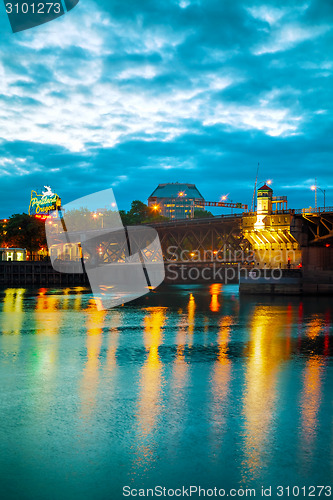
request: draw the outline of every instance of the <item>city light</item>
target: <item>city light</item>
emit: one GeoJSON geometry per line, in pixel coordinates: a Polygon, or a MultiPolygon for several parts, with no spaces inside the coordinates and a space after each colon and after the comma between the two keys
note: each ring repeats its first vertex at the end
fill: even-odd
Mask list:
{"type": "Polygon", "coordinates": [[[186,195],[184,191],[180,191],[178,194],[179,197],[187,196],[186,195]]]}
{"type": "Polygon", "coordinates": [[[272,180],[270,179],[266,181],[266,185],[268,185],[268,186],[272,184],[272,180]]]}
{"type": "Polygon", "coordinates": [[[311,190],[315,192],[315,209],[317,209],[317,192],[318,190],[321,191],[324,196],[324,212],[326,208],[326,190],[321,188],[317,185],[317,179],[315,179],[315,184],[310,187],[311,190]]]}
{"type": "Polygon", "coordinates": [[[154,205],[153,208],[153,210],[158,210],[159,209],[159,205],[154,205]]]}
{"type": "Polygon", "coordinates": [[[223,201],[227,200],[228,195],[222,195],[221,197],[221,201],[223,201]]]}

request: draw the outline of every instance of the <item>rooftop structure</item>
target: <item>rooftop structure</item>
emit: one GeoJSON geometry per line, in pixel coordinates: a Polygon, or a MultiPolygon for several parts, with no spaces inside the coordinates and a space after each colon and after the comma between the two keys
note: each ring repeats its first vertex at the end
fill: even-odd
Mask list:
{"type": "Polygon", "coordinates": [[[162,215],[171,219],[180,219],[193,218],[195,210],[204,210],[203,206],[197,203],[205,200],[194,184],[180,183],[176,183],[171,183],[159,184],[148,199],[148,205],[162,215]]]}

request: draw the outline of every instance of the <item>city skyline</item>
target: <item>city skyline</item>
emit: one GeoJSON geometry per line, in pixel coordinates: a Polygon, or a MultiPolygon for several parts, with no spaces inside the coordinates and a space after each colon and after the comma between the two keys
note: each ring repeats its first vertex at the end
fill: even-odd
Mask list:
{"type": "MultiPolygon", "coordinates": [[[[332,43],[333,7],[322,0],[299,3],[292,9],[287,2],[230,2],[180,0],[165,5],[161,2],[97,3],[89,0],[80,2],[69,14],[44,25],[24,32],[13,34],[4,11],[0,17],[3,39],[0,57],[2,78],[0,163],[2,200],[0,218],[28,210],[31,190],[51,185],[65,203],[94,191],[112,186],[120,209],[127,209],[134,198],[145,202],[157,184],[168,182],[195,183],[206,200],[218,201],[223,194],[235,202],[251,204],[257,166],[260,162],[259,183],[272,177],[274,194],[288,196],[289,206],[295,208],[314,206],[314,195],[310,188],[316,177],[319,187],[326,190],[326,205],[332,205],[332,82],[332,43]]],[[[318,205],[323,205],[323,195],[318,191],[318,205]]]]}

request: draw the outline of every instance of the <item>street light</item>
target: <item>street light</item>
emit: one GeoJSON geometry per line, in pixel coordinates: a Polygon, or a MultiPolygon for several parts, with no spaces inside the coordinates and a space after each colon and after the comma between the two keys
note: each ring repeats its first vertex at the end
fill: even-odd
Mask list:
{"type": "Polygon", "coordinates": [[[323,193],[324,197],[324,210],[325,212],[326,204],[326,198],[325,200],[326,196],[326,192],[325,188],[324,190],[318,187],[316,188],[318,189],[323,193]]]}
{"type": "Polygon", "coordinates": [[[271,185],[273,181],[270,179],[266,180],[263,180],[258,183],[258,185],[262,185],[260,184],[263,183],[267,185],[268,186],[270,186],[271,185]]]}
{"type": "Polygon", "coordinates": [[[323,193],[324,197],[324,210],[325,212],[326,204],[326,190],[321,189],[318,185],[317,187],[317,179],[315,179],[315,184],[311,186],[311,190],[315,191],[315,208],[317,211],[317,191],[318,189],[323,193]]]}

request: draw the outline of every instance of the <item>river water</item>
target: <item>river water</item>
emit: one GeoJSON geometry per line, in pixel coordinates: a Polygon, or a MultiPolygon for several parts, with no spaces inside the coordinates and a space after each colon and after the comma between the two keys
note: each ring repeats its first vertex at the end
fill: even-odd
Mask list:
{"type": "Polygon", "coordinates": [[[308,497],[308,486],[330,485],[333,477],[333,337],[333,298],[253,297],[238,296],[238,285],[178,286],[160,289],[137,301],[109,311],[98,311],[90,293],[81,288],[63,289],[36,289],[10,288],[1,290],[0,320],[1,328],[0,373],[1,381],[0,452],[1,498],[30,499],[121,499],[124,485],[132,489],[163,487],[173,489],[195,485],[204,488],[237,489],[255,488],[257,498],[261,495],[261,487],[272,488],[272,498],[279,498],[277,486],[305,487],[298,496],[308,497]]]}

